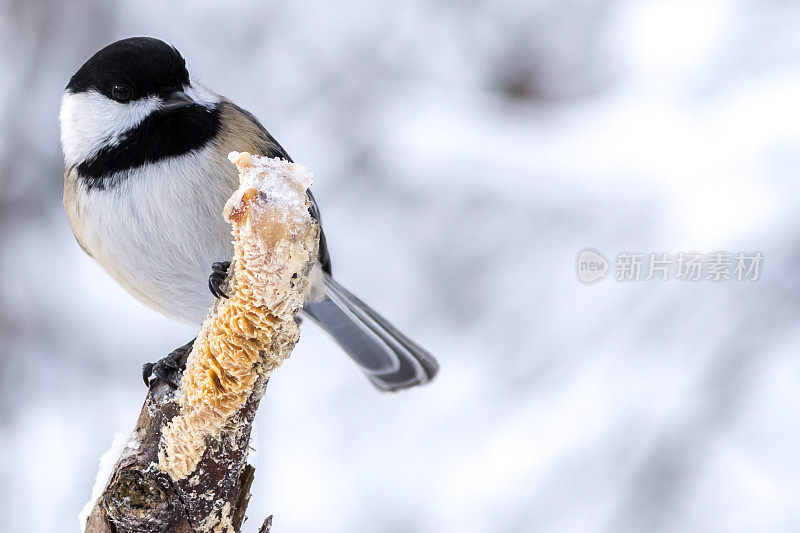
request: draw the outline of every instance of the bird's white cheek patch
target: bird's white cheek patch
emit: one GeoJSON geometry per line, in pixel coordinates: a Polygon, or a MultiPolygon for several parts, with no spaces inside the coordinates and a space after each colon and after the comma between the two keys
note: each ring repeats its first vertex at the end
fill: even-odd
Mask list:
{"type": "Polygon", "coordinates": [[[63,97],[59,118],[61,129],[62,147],[67,165],[73,165],[89,159],[104,147],[117,144],[124,133],[138,126],[147,116],[158,108],[159,100],[155,97],[149,97],[123,104],[106,97],[94,90],[78,93],[66,92],[63,97]]]}

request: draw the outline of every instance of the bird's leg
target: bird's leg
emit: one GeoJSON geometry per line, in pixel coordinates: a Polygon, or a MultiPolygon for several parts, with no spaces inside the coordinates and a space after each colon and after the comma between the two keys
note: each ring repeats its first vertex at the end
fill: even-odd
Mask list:
{"type": "Polygon", "coordinates": [[[173,388],[177,388],[179,384],[183,370],[185,370],[188,357],[192,349],[193,344],[196,339],[193,339],[186,344],[174,350],[165,357],[154,363],[146,363],[143,367],[143,379],[148,388],[159,382],[167,383],[173,388]]]}
{"type": "Polygon", "coordinates": [[[225,293],[222,288],[226,280],[231,263],[230,261],[224,261],[222,262],[216,262],[212,263],[212,272],[209,278],[208,284],[211,292],[216,298],[225,298],[229,297],[225,293]]]}

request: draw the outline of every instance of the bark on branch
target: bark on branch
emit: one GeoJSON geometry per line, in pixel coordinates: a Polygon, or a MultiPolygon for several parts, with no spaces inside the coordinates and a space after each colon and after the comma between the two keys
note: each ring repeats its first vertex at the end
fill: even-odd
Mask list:
{"type": "Polygon", "coordinates": [[[226,204],[224,216],[232,224],[235,249],[231,298],[216,304],[200,331],[177,392],[160,383],[149,390],[131,441],[117,462],[103,493],[97,500],[86,524],[86,533],[115,532],[239,532],[244,521],[254,470],[246,461],[252,423],[272,370],[288,357],[300,334],[294,318],[300,308],[317,252],[320,228],[309,215],[306,191],[312,180],[311,174],[299,165],[242,154],[232,154],[231,159],[239,166],[241,186],[226,204]]]}

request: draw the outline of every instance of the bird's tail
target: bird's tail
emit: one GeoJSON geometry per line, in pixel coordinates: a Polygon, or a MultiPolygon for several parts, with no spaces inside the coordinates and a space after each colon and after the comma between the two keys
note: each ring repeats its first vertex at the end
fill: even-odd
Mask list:
{"type": "Polygon", "coordinates": [[[321,301],[305,303],[304,311],[329,334],[360,367],[374,386],[383,391],[394,391],[430,382],[437,373],[439,365],[433,356],[398,330],[384,318],[337,282],[329,274],[324,274],[325,296],[321,301]]]}

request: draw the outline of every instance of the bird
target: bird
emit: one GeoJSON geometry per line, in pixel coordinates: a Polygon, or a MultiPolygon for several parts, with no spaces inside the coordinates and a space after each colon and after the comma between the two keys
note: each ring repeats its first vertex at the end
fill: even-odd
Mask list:
{"type": "MultiPolygon", "coordinates": [[[[137,300],[168,317],[186,323],[201,324],[215,298],[225,298],[224,283],[233,253],[229,227],[221,215],[225,202],[238,187],[238,172],[226,157],[234,150],[293,162],[289,155],[254,115],[190,77],[182,54],[173,46],[153,37],[132,37],[113,42],[92,55],[69,80],[62,97],[59,120],[65,165],[63,203],[73,233],[81,248],[137,300]]],[[[434,357],[332,277],[331,259],[325,235],[321,230],[318,255],[300,314],[323,328],[362,370],[370,382],[381,391],[397,391],[432,381],[440,366],[434,357]]],[[[157,362],[144,364],[143,376],[147,384],[165,382],[176,388],[192,347],[193,339],[157,362]]],[[[309,189],[310,213],[321,224],[319,208],[309,189]]]]}

